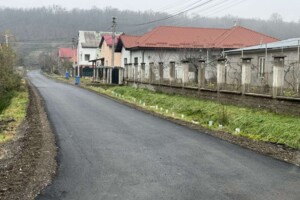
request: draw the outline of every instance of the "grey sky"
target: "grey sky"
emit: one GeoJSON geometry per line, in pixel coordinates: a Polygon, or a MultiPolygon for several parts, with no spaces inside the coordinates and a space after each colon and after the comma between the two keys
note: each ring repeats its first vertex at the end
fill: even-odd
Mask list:
{"type": "MultiPolygon", "coordinates": [[[[211,0],[212,2],[198,9],[189,12],[190,16],[195,13],[210,17],[213,16],[219,16],[230,15],[247,18],[255,18],[268,19],[272,13],[280,13],[285,21],[298,21],[300,18],[299,12],[300,4],[300,0],[211,0]]],[[[99,8],[103,8],[109,6],[121,9],[138,10],[143,11],[147,10],[160,11],[165,11],[171,13],[175,13],[198,1],[196,0],[10,0],[8,1],[0,0],[0,7],[10,7],[25,8],[47,6],[54,5],[59,5],[68,9],[77,8],[81,8],[88,9],[94,6],[99,8]]],[[[209,1],[207,0],[202,0],[202,2],[209,1]]]]}

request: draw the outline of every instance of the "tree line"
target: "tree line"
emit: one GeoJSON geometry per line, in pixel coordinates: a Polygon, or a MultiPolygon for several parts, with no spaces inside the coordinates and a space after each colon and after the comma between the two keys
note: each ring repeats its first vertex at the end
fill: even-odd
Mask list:
{"type": "MultiPolygon", "coordinates": [[[[140,35],[151,30],[153,28],[160,25],[179,26],[203,27],[222,28],[230,28],[236,23],[240,25],[271,36],[280,39],[299,37],[300,27],[300,22],[285,22],[282,17],[276,13],[272,14],[268,20],[254,19],[245,19],[232,16],[227,16],[219,18],[215,17],[209,17],[201,16],[201,13],[190,16],[184,14],[165,20],[154,23],[147,23],[144,25],[135,25],[168,17],[168,14],[163,12],[121,10],[109,7],[104,8],[80,9],[67,10],[59,6],[46,7],[26,9],[0,8],[0,32],[4,32],[9,33],[8,41],[18,53],[18,61],[19,65],[23,65],[26,60],[32,64],[36,64],[39,59],[29,59],[29,56],[38,57],[30,53],[35,52],[42,53],[56,51],[58,47],[72,47],[72,37],[76,38],[79,30],[110,31],[111,27],[111,21],[113,16],[117,18],[117,31],[123,32],[127,34],[136,35],[140,35]]],[[[6,42],[3,34],[0,38],[1,42],[6,42]]]]}
{"type": "Polygon", "coordinates": [[[210,27],[229,28],[233,26],[235,22],[241,25],[272,36],[280,39],[284,39],[293,37],[297,37],[300,30],[300,26],[299,22],[285,22],[279,14],[275,13],[271,15],[269,20],[253,19],[245,19],[232,16],[227,16],[220,18],[210,18],[199,15],[194,15],[190,17],[186,15],[181,15],[164,21],[160,21],[156,23],[152,23],[141,26],[135,26],[133,25],[168,17],[167,13],[148,11],[142,12],[138,11],[120,10],[108,7],[101,9],[96,7],[88,10],[80,9],[66,10],[65,8],[57,6],[46,7],[27,9],[0,8],[0,33],[8,29],[12,32],[19,41],[37,40],[48,41],[71,41],[71,37],[76,37],[78,30],[94,30],[105,31],[110,30],[111,24],[111,19],[113,16],[117,17],[118,31],[138,35],[146,32],[156,26],[161,25],[187,26],[204,27],[210,27]]]}

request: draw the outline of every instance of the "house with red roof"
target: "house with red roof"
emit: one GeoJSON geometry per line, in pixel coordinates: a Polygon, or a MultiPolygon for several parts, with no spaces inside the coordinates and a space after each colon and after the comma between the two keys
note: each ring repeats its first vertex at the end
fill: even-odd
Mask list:
{"type": "Polygon", "coordinates": [[[120,36],[118,35],[115,36],[114,41],[115,50],[114,55],[114,63],[112,66],[112,51],[113,41],[112,36],[111,34],[107,34],[102,36],[101,40],[99,45],[100,53],[101,66],[108,67],[120,67],[121,65],[121,52],[119,52],[117,47],[120,36]]]}
{"type": "Polygon", "coordinates": [[[58,58],[62,61],[68,61],[72,63],[73,63],[73,60],[76,64],[77,62],[77,49],[67,48],[59,48],[58,51],[58,58]]]}
{"type": "Polygon", "coordinates": [[[117,84],[121,84],[123,80],[123,70],[120,70],[121,66],[121,50],[119,41],[120,39],[120,34],[116,34],[114,38],[114,40],[112,34],[103,34],[100,41],[98,49],[99,49],[99,55],[98,55],[96,60],[97,64],[100,68],[100,74],[103,81],[103,82],[117,84]],[[113,54],[113,45],[115,49],[113,54]]]}
{"type": "MultiPolygon", "coordinates": [[[[80,30],[78,33],[77,45],[78,53],[77,61],[78,63],[77,67],[76,72],[79,71],[80,72],[80,76],[92,77],[99,73],[98,72],[101,66],[96,66],[97,70],[94,69],[93,62],[92,62],[100,57],[100,53],[99,44],[101,40],[103,35],[108,35],[112,33],[110,32],[96,31],[84,31],[80,30]],[[79,70],[78,69],[79,66],[79,70]]],[[[120,35],[122,33],[116,33],[116,35],[120,35]]]]}
{"type": "MultiPolygon", "coordinates": [[[[120,37],[120,41],[122,48],[122,67],[128,66],[126,76],[129,78],[138,78],[142,75],[139,72],[140,67],[143,66],[147,69],[151,66],[155,67],[161,64],[165,70],[170,64],[175,65],[177,74],[182,73],[179,66],[181,65],[182,61],[204,60],[208,63],[210,63],[222,56],[223,52],[226,50],[236,49],[260,44],[279,41],[277,39],[272,37],[240,26],[236,26],[229,29],[209,28],[179,27],[169,26],[160,26],[141,36],[133,36],[123,35],[120,37]]],[[[167,76],[168,76],[168,73],[162,73],[167,76]]],[[[149,76],[146,72],[145,76],[149,76]]]]}
{"type": "Polygon", "coordinates": [[[58,69],[60,69],[60,72],[63,73],[66,71],[71,71],[77,63],[77,49],[67,48],[59,48],[58,51],[58,69]]]}

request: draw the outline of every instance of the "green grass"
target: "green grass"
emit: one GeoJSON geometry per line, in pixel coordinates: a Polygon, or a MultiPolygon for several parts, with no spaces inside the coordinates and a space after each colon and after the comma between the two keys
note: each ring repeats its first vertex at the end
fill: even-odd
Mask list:
{"type": "Polygon", "coordinates": [[[15,91],[11,91],[4,94],[1,94],[0,97],[0,115],[3,111],[4,110],[11,104],[11,102],[12,98],[15,97],[16,93],[15,91]]]}
{"type": "MultiPolygon", "coordinates": [[[[4,131],[0,129],[0,143],[11,139],[13,136],[17,128],[21,123],[24,119],[26,115],[26,111],[28,103],[28,91],[24,87],[19,91],[12,91],[7,94],[7,98],[1,98],[0,103],[2,109],[0,113],[0,120],[14,119],[15,121],[8,124],[9,127],[11,131],[4,131]]],[[[23,83],[23,87],[26,84],[24,83],[23,83]]]]}
{"type": "Polygon", "coordinates": [[[195,123],[213,130],[219,130],[219,124],[223,125],[223,130],[236,135],[241,135],[252,139],[257,140],[281,144],[283,144],[296,149],[300,149],[300,118],[298,117],[277,114],[262,110],[257,110],[248,108],[244,108],[236,106],[224,105],[215,102],[200,100],[195,98],[178,95],[172,95],[154,92],[143,89],[137,89],[125,86],[121,87],[117,86],[118,87],[112,87],[106,90],[95,87],[87,87],[93,90],[111,95],[116,95],[120,98],[135,103],[145,103],[147,108],[171,116],[195,123]],[[212,127],[208,127],[208,121],[213,121],[214,123],[212,127]],[[240,128],[240,132],[236,133],[236,128],[240,128]],[[157,105],[159,109],[154,108],[157,105]],[[167,109],[169,113],[165,113],[167,109]]]}

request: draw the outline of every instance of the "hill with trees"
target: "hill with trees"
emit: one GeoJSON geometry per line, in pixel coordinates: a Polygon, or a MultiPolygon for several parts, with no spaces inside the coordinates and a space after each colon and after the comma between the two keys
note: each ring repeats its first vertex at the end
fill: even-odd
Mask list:
{"type": "Polygon", "coordinates": [[[128,34],[139,35],[144,33],[159,25],[181,26],[204,27],[231,28],[236,22],[237,24],[271,36],[281,39],[299,37],[300,27],[300,22],[285,22],[279,14],[275,13],[271,15],[269,20],[253,19],[245,19],[232,16],[227,16],[220,18],[212,18],[200,15],[201,13],[191,16],[184,14],[164,20],[158,20],[168,18],[168,13],[148,11],[142,12],[137,11],[121,10],[109,7],[105,8],[93,8],[88,10],[80,9],[66,10],[64,7],[55,6],[38,8],[24,9],[0,8],[0,33],[3,33],[1,40],[5,42],[4,32],[9,35],[8,42],[17,50],[19,57],[19,62],[23,62],[25,57],[28,57],[33,52],[40,52],[52,51],[56,49],[60,46],[65,47],[71,47],[71,41],[74,36],[76,39],[79,30],[109,31],[111,27],[111,21],[113,16],[117,17],[117,30],[128,34]],[[146,23],[150,21],[158,21],[153,23],[146,23]]]}

